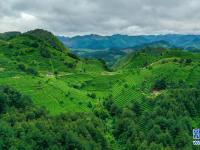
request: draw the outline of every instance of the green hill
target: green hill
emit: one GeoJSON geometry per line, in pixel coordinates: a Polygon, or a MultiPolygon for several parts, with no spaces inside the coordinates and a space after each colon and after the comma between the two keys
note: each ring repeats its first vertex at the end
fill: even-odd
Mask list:
{"type": "Polygon", "coordinates": [[[47,109],[53,113],[57,113],[69,111],[78,111],[89,110],[87,106],[91,98],[87,96],[88,92],[86,91],[81,91],[78,89],[83,83],[85,79],[92,78],[91,75],[99,74],[102,72],[106,71],[105,64],[100,61],[96,60],[81,59],[74,55],[70,53],[68,49],[62,47],[62,43],[61,43],[49,32],[42,30],[35,30],[11,38],[7,40],[1,40],[0,43],[0,84],[7,85],[14,87],[23,93],[31,96],[37,105],[41,105],[47,107],[47,109]],[[56,46],[51,44],[52,39],[54,44],[57,43],[56,46]],[[82,78],[81,82],[78,80],[82,78]],[[70,80],[67,83],[66,80],[70,80]],[[56,39],[54,42],[54,38],[56,39]],[[60,49],[64,48],[63,50],[60,49]]]}
{"type": "Polygon", "coordinates": [[[55,36],[51,33],[45,30],[41,29],[37,29],[35,30],[29,31],[24,34],[28,35],[32,35],[31,36],[36,38],[42,41],[45,41],[46,43],[47,44],[54,48],[55,49],[60,50],[58,51],[62,51],[66,50],[65,46],[58,40],[56,36],[55,36]]]}
{"type": "MultiPolygon", "coordinates": [[[[8,40],[2,40],[0,50],[1,48],[1,54],[10,59],[15,63],[16,63],[21,66],[24,66],[21,68],[23,71],[23,67],[30,67],[40,72],[44,71],[53,73],[55,72],[62,71],[66,72],[66,71],[70,72],[77,71],[84,71],[80,69],[86,68],[91,65],[86,62],[89,60],[81,59],[70,53],[56,37],[49,32],[42,30],[36,29],[38,30],[30,31],[28,32],[12,38],[8,40]],[[83,68],[79,68],[82,64],[83,68]]],[[[104,65],[94,60],[93,63],[97,65],[97,70],[104,70],[104,65]]]]}
{"type": "Polygon", "coordinates": [[[133,52],[120,59],[114,66],[113,68],[116,69],[131,69],[135,68],[146,67],[157,61],[164,59],[171,58],[176,58],[176,57],[181,59],[193,59],[198,60],[199,56],[199,54],[197,53],[188,52],[180,50],[173,49],[155,48],[143,48],[145,49],[141,49],[135,52],[133,52]]]}

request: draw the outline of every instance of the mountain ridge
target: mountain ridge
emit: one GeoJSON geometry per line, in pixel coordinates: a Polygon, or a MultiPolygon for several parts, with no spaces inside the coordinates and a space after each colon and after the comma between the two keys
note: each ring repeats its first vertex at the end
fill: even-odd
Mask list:
{"type": "Polygon", "coordinates": [[[172,45],[176,47],[179,47],[183,49],[192,50],[200,49],[200,35],[186,34],[171,34],[151,35],[126,35],[116,34],[109,36],[105,36],[97,35],[89,34],[91,35],[76,36],[72,37],[58,36],[58,37],[64,44],[70,48],[75,49],[100,49],[98,50],[114,48],[123,49],[129,47],[142,46],[140,45],[147,44],[153,42],[164,41],[168,42],[172,45]]]}

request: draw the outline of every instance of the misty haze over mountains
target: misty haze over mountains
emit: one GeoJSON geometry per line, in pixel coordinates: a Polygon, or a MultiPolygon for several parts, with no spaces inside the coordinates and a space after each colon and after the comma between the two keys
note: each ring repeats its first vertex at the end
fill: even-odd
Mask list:
{"type": "Polygon", "coordinates": [[[90,35],[79,36],[69,37],[59,36],[58,38],[68,47],[72,49],[89,49],[96,50],[115,49],[119,49],[134,48],[139,47],[153,43],[155,45],[157,42],[162,48],[162,43],[164,47],[168,47],[179,48],[187,50],[198,51],[200,48],[200,35],[186,35],[176,34],[156,35],[144,35],[134,36],[122,35],[118,34],[110,36],[103,36],[92,34],[90,35]]]}

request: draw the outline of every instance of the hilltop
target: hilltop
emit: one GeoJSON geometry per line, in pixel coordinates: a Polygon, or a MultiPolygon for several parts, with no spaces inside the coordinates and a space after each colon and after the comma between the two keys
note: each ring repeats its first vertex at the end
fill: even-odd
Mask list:
{"type": "Polygon", "coordinates": [[[28,35],[32,35],[30,36],[37,38],[42,41],[44,41],[54,48],[55,49],[60,50],[58,51],[62,51],[66,50],[65,46],[58,40],[56,36],[55,36],[50,32],[40,29],[36,29],[36,30],[29,31],[24,34],[28,35]]]}
{"type": "Polygon", "coordinates": [[[47,31],[39,29],[36,30],[31,31],[21,34],[17,34],[14,36],[12,36],[8,39],[1,40],[0,51],[4,58],[9,60],[9,62],[19,65],[22,70],[26,69],[24,68],[31,67],[33,71],[34,70],[38,70],[40,72],[53,73],[61,71],[64,72],[68,71],[72,72],[77,71],[86,71],[88,67],[94,64],[91,64],[87,63],[91,61],[98,66],[99,66],[99,70],[104,70],[104,65],[97,61],[93,60],[89,60],[81,59],[71,53],[70,53],[69,49],[65,48],[64,46],[54,35],[47,31]]]}

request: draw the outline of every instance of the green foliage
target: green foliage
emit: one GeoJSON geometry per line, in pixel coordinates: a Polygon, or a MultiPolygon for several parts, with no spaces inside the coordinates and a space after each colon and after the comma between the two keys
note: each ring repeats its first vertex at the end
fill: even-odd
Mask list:
{"type": "Polygon", "coordinates": [[[62,43],[51,33],[47,31],[40,29],[35,29],[37,30],[33,30],[26,33],[26,34],[34,37],[39,39],[40,40],[44,41],[54,48],[60,51],[65,51],[66,49],[62,43]]]}
{"type": "Polygon", "coordinates": [[[32,106],[32,100],[28,97],[22,95],[18,92],[9,87],[0,86],[0,113],[6,112],[9,109],[13,107],[19,109],[24,109],[30,106],[32,106]]]}
{"type": "Polygon", "coordinates": [[[45,149],[65,149],[69,150],[74,149],[109,149],[109,144],[104,135],[104,127],[102,121],[90,114],[64,114],[54,117],[51,116],[41,108],[35,108],[32,104],[31,99],[27,97],[22,95],[14,90],[7,87],[0,87],[0,113],[5,113],[0,115],[0,129],[1,149],[34,149],[38,150],[45,149]],[[16,109],[10,109],[14,107],[16,109]]]}
{"type": "Polygon", "coordinates": [[[119,140],[122,144],[126,144],[127,142],[131,140],[130,144],[135,146],[135,149],[143,147],[147,148],[143,145],[138,145],[138,140],[142,140],[139,143],[141,143],[145,140],[150,145],[150,149],[159,149],[166,148],[175,149],[173,148],[180,149],[192,149],[192,144],[190,140],[191,138],[192,126],[191,121],[194,116],[199,114],[199,104],[197,104],[200,100],[200,91],[197,89],[193,89],[189,90],[178,90],[172,91],[165,95],[160,95],[150,102],[148,100],[144,101],[148,105],[153,109],[144,111],[137,108],[144,106],[135,102],[130,108],[129,114],[127,116],[127,111],[122,112],[122,114],[117,117],[117,121],[115,125],[115,135],[119,140]],[[123,115],[126,113],[126,116],[123,115]],[[187,100],[190,99],[190,101],[187,100]]]}
{"type": "Polygon", "coordinates": [[[35,75],[35,76],[39,74],[37,70],[31,67],[30,67],[28,68],[27,68],[26,72],[30,74],[35,75]]]}
{"type": "Polygon", "coordinates": [[[189,58],[187,59],[186,59],[185,63],[188,64],[190,64],[192,61],[193,60],[189,58]]]}
{"type": "Polygon", "coordinates": [[[68,67],[72,69],[75,68],[76,64],[72,63],[65,62],[64,64],[68,67]]]}
{"type": "Polygon", "coordinates": [[[36,76],[39,75],[38,71],[35,69],[31,67],[28,67],[24,64],[19,64],[18,67],[20,70],[32,75],[36,76]]]}
{"type": "Polygon", "coordinates": [[[20,32],[6,32],[4,33],[0,33],[0,39],[7,40],[15,37],[21,34],[20,32]]]}
{"type": "Polygon", "coordinates": [[[97,98],[96,97],[96,94],[94,93],[88,93],[87,95],[93,99],[97,98]]]}
{"type": "Polygon", "coordinates": [[[27,70],[27,66],[24,64],[19,64],[18,67],[20,70],[25,71],[27,70]]]}
{"type": "Polygon", "coordinates": [[[190,141],[192,129],[200,126],[198,117],[200,113],[199,92],[200,82],[199,78],[200,72],[200,54],[176,50],[169,50],[157,48],[153,49],[149,48],[130,54],[118,62],[113,72],[107,68],[105,62],[101,60],[79,58],[61,46],[51,33],[41,30],[38,30],[14,36],[7,39],[0,40],[0,85],[8,85],[18,90],[17,92],[11,88],[5,87],[0,87],[0,149],[92,149],[136,149],[140,150],[159,149],[171,150],[180,149],[193,149],[190,141]]]}
{"type": "Polygon", "coordinates": [[[80,58],[72,53],[68,53],[68,57],[69,56],[72,58],[79,60],[80,58]]]}
{"type": "Polygon", "coordinates": [[[121,109],[118,105],[116,105],[112,98],[113,97],[107,97],[109,98],[105,100],[103,104],[104,106],[110,114],[111,116],[115,116],[120,114],[122,110],[121,109]]]}
{"type": "Polygon", "coordinates": [[[154,87],[154,90],[164,90],[167,86],[166,80],[163,78],[162,79],[156,80],[154,87]]]}
{"type": "Polygon", "coordinates": [[[43,47],[40,51],[41,56],[45,57],[46,58],[51,58],[52,54],[51,53],[48,49],[44,48],[43,47]]]}

